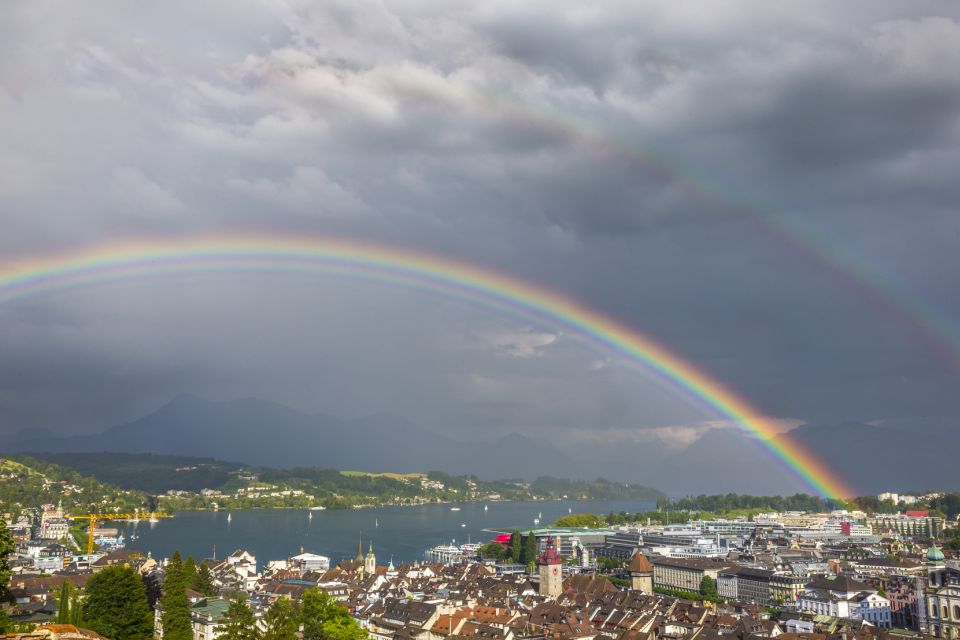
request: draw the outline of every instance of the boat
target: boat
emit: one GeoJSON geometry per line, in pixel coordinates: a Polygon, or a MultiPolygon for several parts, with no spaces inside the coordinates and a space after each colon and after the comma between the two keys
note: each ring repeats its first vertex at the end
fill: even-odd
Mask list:
{"type": "Polygon", "coordinates": [[[446,564],[453,564],[465,561],[476,557],[479,549],[482,545],[475,543],[468,543],[457,546],[454,539],[450,544],[437,546],[427,550],[424,555],[429,560],[446,564]]]}
{"type": "Polygon", "coordinates": [[[309,508],[311,509],[309,510],[314,511],[324,510],[327,508],[324,506],[314,506],[309,508]]]}
{"type": "Polygon", "coordinates": [[[312,520],[313,516],[312,511],[310,512],[308,512],[308,520],[312,520]]]}
{"type": "Polygon", "coordinates": [[[568,514],[572,513],[572,508],[568,508],[568,514]]]}
{"type": "Polygon", "coordinates": [[[232,513],[228,513],[227,520],[227,521],[229,524],[232,520],[232,513]]]}
{"type": "Polygon", "coordinates": [[[533,521],[534,525],[539,525],[540,523],[540,519],[535,517],[533,521]]]}
{"type": "Polygon", "coordinates": [[[484,507],[484,511],[488,511],[488,505],[485,505],[484,507]]]}
{"type": "Polygon", "coordinates": [[[466,524],[465,523],[461,523],[461,527],[466,527],[466,524]]]}
{"type": "Polygon", "coordinates": [[[378,528],[379,526],[378,519],[375,519],[375,528],[378,528]]]}
{"type": "Polygon", "coordinates": [[[461,508],[459,507],[451,507],[450,510],[451,511],[457,512],[461,510],[461,508]]]}

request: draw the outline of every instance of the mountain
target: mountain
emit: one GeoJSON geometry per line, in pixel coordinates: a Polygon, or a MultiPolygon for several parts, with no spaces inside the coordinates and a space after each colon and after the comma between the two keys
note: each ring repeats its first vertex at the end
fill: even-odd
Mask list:
{"type": "Polygon", "coordinates": [[[711,429],[684,450],[665,457],[653,465],[660,487],[672,494],[691,494],[744,493],[770,495],[788,495],[808,490],[759,440],[736,429],[711,429]]]}
{"type": "MultiPolygon", "coordinates": [[[[933,433],[855,422],[805,424],[774,438],[777,443],[798,446],[811,452],[859,495],[875,494],[882,491],[917,492],[930,489],[945,490],[960,490],[960,480],[952,470],[955,464],[953,452],[960,446],[960,435],[954,429],[933,433]]],[[[776,458],[762,441],[735,429],[715,429],[708,432],[683,451],[663,458],[652,477],[645,475],[633,479],[634,482],[647,482],[663,488],[672,494],[720,493],[733,492],[772,495],[811,491],[784,463],[776,458]]]]}
{"type": "Polygon", "coordinates": [[[860,493],[875,493],[882,491],[917,492],[930,489],[943,490],[960,490],[960,478],[953,471],[956,463],[955,453],[960,445],[960,433],[955,429],[936,431],[917,430],[908,424],[902,427],[849,422],[838,423],[804,424],[778,438],[816,453],[826,467],[835,471],[860,493]]]}
{"type": "Polygon", "coordinates": [[[23,435],[2,443],[5,451],[60,453],[85,452],[144,453],[196,456],[241,461],[247,464],[283,468],[302,466],[378,471],[412,472],[433,469],[459,474],[474,474],[482,478],[520,477],[533,478],[542,475],[581,476],[574,461],[551,445],[515,433],[491,442],[465,442],[423,429],[401,417],[382,414],[347,420],[321,414],[309,415],[276,403],[253,398],[216,402],[185,394],[144,417],[92,435],[69,437],[23,435]]]}

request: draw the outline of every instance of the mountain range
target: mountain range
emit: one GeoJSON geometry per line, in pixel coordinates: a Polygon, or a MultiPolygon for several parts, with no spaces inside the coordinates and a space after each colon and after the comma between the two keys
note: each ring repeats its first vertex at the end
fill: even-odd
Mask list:
{"type": "MultiPolygon", "coordinates": [[[[306,414],[276,403],[253,398],[216,402],[185,394],[142,418],[90,435],[66,437],[47,431],[29,430],[5,439],[0,448],[8,452],[107,452],[205,456],[269,467],[311,466],[368,471],[414,472],[433,469],[458,474],[474,474],[484,479],[550,476],[591,479],[601,476],[611,480],[656,486],[673,495],[734,492],[761,494],[790,494],[806,488],[758,439],[733,429],[712,429],[681,451],[655,442],[582,445],[566,450],[561,445],[515,433],[490,440],[471,442],[421,428],[403,417],[381,414],[347,420],[323,414],[306,414]]],[[[851,422],[832,424],[805,424],[777,437],[810,451],[857,492],[941,490],[960,490],[960,478],[953,473],[952,455],[960,441],[954,428],[933,432],[939,446],[928,446],[908,429],[851,422]]]]}

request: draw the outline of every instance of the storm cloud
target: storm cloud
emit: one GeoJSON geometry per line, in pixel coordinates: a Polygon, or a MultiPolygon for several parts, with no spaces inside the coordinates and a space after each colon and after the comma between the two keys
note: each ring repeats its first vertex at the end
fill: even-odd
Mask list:
{"type": "MultiPolygon", "coordinates": [[[[348,236],[451,256],[554,288],[647,333],[786,424],[851,420],[893,422],[911,430],[954,423],[960,415],[960,295],[960,211],[960,78],[960,10],[944,3],[613,2],[590,6],[550,3],[232,1],[101,4],[25,1],[6,8],[0,27],[0,249],[4,263],[135,238],[176,239],[222,233],[348,236]]],[[[218,399],[252,395],[344,417],[389,412],[467,438],[513,431],[605,446],[617,438],[682,447],[723,420],[712,411],[555,328],[434,295],[361,282],[244,272],[148,279],[47,295],[0,305],[0,434],[41,426],[65,433],[91,432],[141,415],[183,391],[218,399]]]]}

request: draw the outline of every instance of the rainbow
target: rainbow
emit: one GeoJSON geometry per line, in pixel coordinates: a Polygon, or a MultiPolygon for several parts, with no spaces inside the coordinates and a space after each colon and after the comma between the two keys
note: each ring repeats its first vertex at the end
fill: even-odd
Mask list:
{"type": "Polygon", "coordinates": [[[114,282],[139,277],[203,272],[268,271],[338,275],[412,287],[455,297],[520,316],[574,334],[625,359],[628,364],[637,365],[743,428],[818,495],[837,501],[855,495],[845,483],[810,452],[793,443],[776,438],[776,425],[734,391],[644,334],[603,313],[562,294],[508,275],[442,256],[383,245],[331,237],[309,239],[278,236],[219,236],[156,242],[122,242],[80,251],[0,265],[0,305],[46,293],[114,282]]]}

